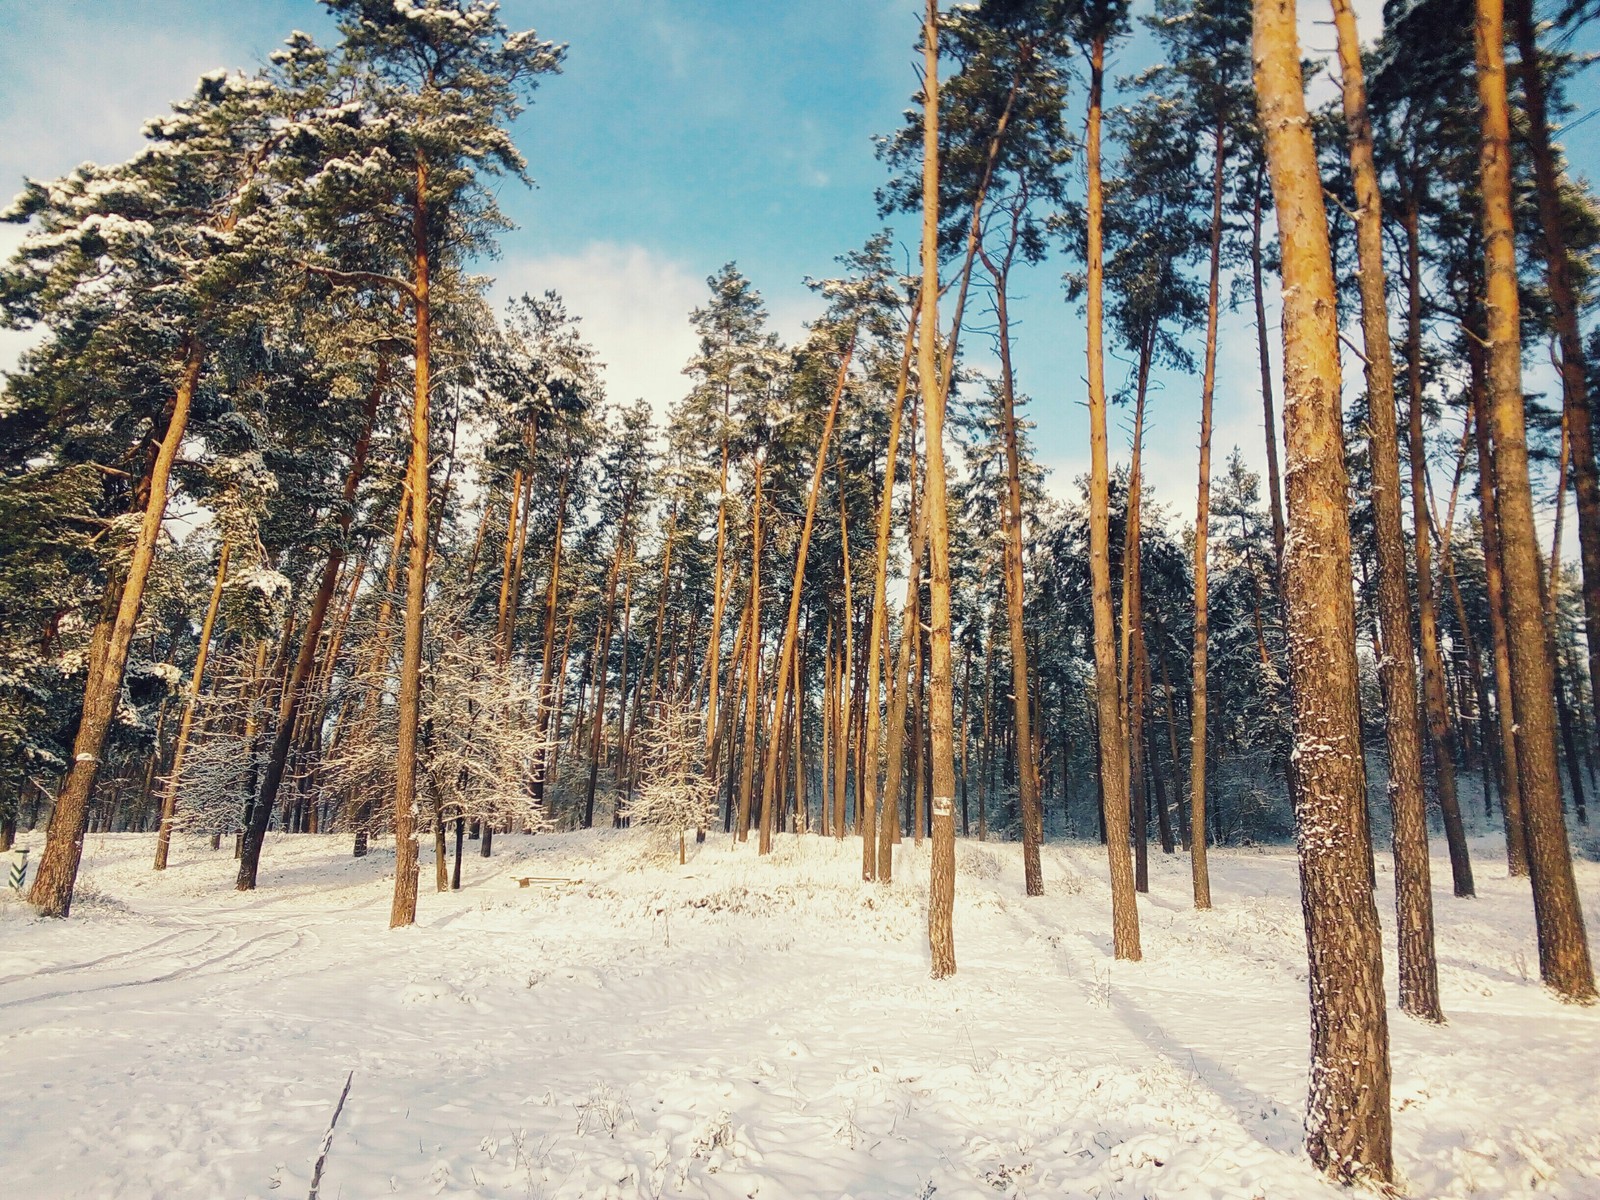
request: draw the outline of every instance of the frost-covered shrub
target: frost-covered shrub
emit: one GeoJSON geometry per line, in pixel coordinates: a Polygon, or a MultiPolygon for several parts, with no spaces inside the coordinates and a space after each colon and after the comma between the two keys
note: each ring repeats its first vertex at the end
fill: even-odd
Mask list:
{"type": "Polygon", "coordinates": [[[705,827],[713,821],[716,784],[704,771],[704,737],[699,715],[677,700],[667,700],[653,704],[645,734],[645,759],[640,786],[623,803],[622,813],[630,822],[678,833],[680,865],[686,858],[685,829],[705,827]]]}

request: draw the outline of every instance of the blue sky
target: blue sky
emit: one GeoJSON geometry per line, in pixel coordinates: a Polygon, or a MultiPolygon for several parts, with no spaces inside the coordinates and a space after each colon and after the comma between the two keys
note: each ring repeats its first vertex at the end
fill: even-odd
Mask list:
{"type": "MultiPolygon", "coordinates": [[[[917,83],[912,61],[919,6],[914,0],[505,0],[506,23],[570,45],[565,74],[545,80],[515,132],[539,187],[503,186],[501,202],[520,227],[504,237],[497,273],[502,296],[552,287],[564,294],[606,361],[613,399],[644,396],[661,410],[684,389],[681,366],[694,348],[686,314],[704,296],[704,277],[734,259],[762,290],[781,333],[796,338],[815,307],[802,279],[830,273],[834,259],[880,227],[872,193],[885,177],[870,138],[895,127],[917,83]]],[[[313,0],[0,0],[0,192],[29,176],[56,176],[84,159],[116,159],[137,149],[139,126],[215,66],[254,67],[293,28],[331,40],[331,22],[313,0]]],[[[1061,296],[1061,262],[1050,262],[1019,281],[1019,383],[1032,397],[1037,449],[1060,491],[1087,465],[1082,318],[1061,296]]],[[[1199,380],[1167,375],[1152,398],[1149,464],[1156,497],[1182,513],[1193,509],[1199,380]]],[[[1246,312],[1224,316],[1217,397],[1216,462],[1238,443],[1252,463],[1262,462],[1261,408],[1252,323],[1246,312]]],[[[1600,174],[1600,120],[1574,131],[1568,150],[1591,179],[1600,174]]],[[[1318,4],[1302,4],[1302,34],[1307,54],[1330,50],[1332,33],[1318,4]]],[[[1115,75],[1148,65],[1149,40],[1138,35],[1110,67],[1115,75]]],[[[1379,0],[1359,0],[1358,17],[1368,38],[1378,33],[1379,0]]],[[[16,352],[17,336],[0,333],[0,366],[16,352]]],[[[0,226],[0,252],[16,243],[17,231],[0,226]]]]}

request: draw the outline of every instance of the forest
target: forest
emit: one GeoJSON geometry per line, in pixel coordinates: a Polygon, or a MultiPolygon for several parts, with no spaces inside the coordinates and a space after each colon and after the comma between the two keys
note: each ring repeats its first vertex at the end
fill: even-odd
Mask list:
{"type": "MultiPolygon", "coordinates": [[[[912,1027],[1016,965],[978,928],[990,908],[1021,914],[1020,955],[1047,960],[1076,935],[1075,1003],[1125,1016],[1110,971],[1173,971],[1171,1004],[1268,920],[1245,891],[1265,862],[1293,952],[1270,969],[1289,983],[1292,1130],[1256,1138],[1305,1174],[1225,1190],[1227,1165],[1192,1174],[1061,1179],[1066,1195],[1307,1195],[1330,1182],[1388,1194],[1596,1194],[1600,1142],[1533,1114],[1505,1143],[1534,1166],[1474,1185],[1465,1165],[1408,1140],[1412,1047],[1475,1046],[1479,1003],[1522,975],[1501,1054],[1578,1060],[1577,1073],[1518,1083],[1580,1121],[1600,1045],[1585,912],[1600,913],[1600,209],[1573,146],[1591,136],[1593,0],[1386,0],[1378,28],[1350,0],[900,0],[907,81],[904,122],[877,137],[881,230],[810,278],[811,308],[798,338],[785,339],[755,279],[728,261],[683,318],[694,331],[678,397],[666,408],[608,391],[606,366],[570,304],[553,289],[494,299],[503,196],[568,168],[528,159],[512,136],[526,109],[535,122],[569,47],[523,30],[489,0],[323,0],[336,40],[295,32],[258,68],[203,75],[125,161],[31,179],[0,216],[24,229],[0,275],[0,322],[31,342],[0,378],[0,863],[16,864],[13,895],[0,905],[0,1032],[5,1009],[75,994],[58,974],[326,889],[315,903],[350,929],[342,970],[387,937],[393,966],[430,1004],[448,986],[489,996],[431,924],[465,914],[535,986],[542,938],[576,937],[609,904],[670,951],[787,925],[794,979],[824,923],[915,942],[849,993],[918,987],[912,1027]],[[1080,331],[1082,377],[1028,377],[1012,303],[1053,263],[1056,322],[1080,331]],[[1051,477],[1034,447],[1055,412],[1087,410],[1080,477],[1051,477]],[[1184,479],[1146,467],[1148,430],[1183,423],[1195,452],[1184,479]],[[1212,443],[1220,413],[1249,410],[1258,445],[1212,443]],[[1219,358],[1246,355],[1260,396],[1228,394],[1219,358]],[[1334,50],[1328,62],[1304,61],[1313,20],[1334,50]],[[549,902],[514,920],[505,904],[536,891],[549,902]]],[[[721,1108],[670,1173],[670,1149],[617,1177],[561,1176],[518,1137],[506,1183],[528,1195],[962,1195],[964,1184],[910,1158],[872,1184],[864,1173],[810,1185],[721,1108]]],[[[263,1178],[128,1175],[117,1191],[67,1173],[22,1195],[195,1195],[268,1187],[263,1178]]],[[[576,1082],[578,1136],[638,1127],[649,1090],[576,1082]]],[[[1044,1194],[1044,1151],[1021,1142],[961,1179],[1007,1195],[1044,1194]]],[[[501,1194],[441,1150],[417,1167],[449,1194],[501,1194]]],[[[351,1196],[402,1188],[379,1150],[343,1188],[351,1196]]],[[[856,1100],[820,1154],[876,1144],[856,1100]]],[[[287,1181],[318,1196],[344,1096],[309,1169],[287,1181]]],[[[492,993],[514,1031],[535,992],[492,993]]],[[[627,1024],[658,1002],[645,994],[609,1018],[627,1024]]],[[[1006,1030],[1000,1001],[970,1018],[1006,1030]]]]}

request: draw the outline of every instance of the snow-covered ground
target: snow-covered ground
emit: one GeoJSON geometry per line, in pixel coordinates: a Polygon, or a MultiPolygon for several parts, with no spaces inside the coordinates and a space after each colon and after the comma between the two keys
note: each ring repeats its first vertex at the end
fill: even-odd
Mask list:
{"type": "MultiPolygon", "coordinates": [[[[1025,899],[1016,845],[960,843],[956,923],[959,975],[941,984],[927,978],[925,853],[904,847],[889,889],[859,883],[859,843],[781,836],[770,859],[714,837],[682,867],[644,832],[497,838],[493,860],[468,855],[464,891],[435,895],[426,845],[418,926],[389,932],[392,847],[352,861],[346,837],[282,836],[268,844],[259,892],[233,893],[231,855],[183,841],[164,876],[150,872],[151,836],[90,837],[71,920],[40,922],[16,899],[0,900],[0,1193],[7,1197],[302,1197],[345,1077],[354,1074],[321,1182],[322,1197],[633,1197],[1272,1197],[1336,1196],[1301,1156],[1307,1045],[1303,939],[1293,851],[1213,851],[1214,912],[1189,910],[1187,859],[1152,856],[1152,895],[1141,899],[1145,962],[1113,963],[1103,850],[1078,844],[1045,848],[1045,898],[1025,899]],[[518,888],[526,874],[573,881],[518,888]]],[[[1434,861],[1445,1028],[1426,1027],[1391,1011],[1397,1163],[1413,1197],[1600,1196],[1600,1010],[1565,1007],[1540,988],[1527,883],[1508,880],[1496,845],[1474,843],[1480,899],[1453,900],[1444,859],[1434,861]]],[[[1600,934],[1600,865],[1577,864],[1590,930],[1600,934]]],[[[1379,856],[1383,904],[1391,904],[1388,863],[1379,856]]]]}

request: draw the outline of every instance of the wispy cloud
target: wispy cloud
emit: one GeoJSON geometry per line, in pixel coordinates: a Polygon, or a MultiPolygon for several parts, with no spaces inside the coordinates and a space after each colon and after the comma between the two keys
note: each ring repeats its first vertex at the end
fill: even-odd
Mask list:
{"type": "Polygon", "coordinates": [[[561,294],[571,311],[583,318],[582,331],[604,362],[608,394],[613,401],[648,400],[659,420],[688,387],[681,368],[695,351],[696,341],[688,320],[690,310],[705,298],[704,280],[682,262],[638,245],[595,241],[573,253],[505,260],[495,292],[502,300],[552,289],[561,294]]]}
{"type": "Polygon", "coordinates": [[[52,15],[47,5],[12,31],[13,50],[3,56],[7,82],[0,90],[7,112],[0,144],[0,190],[13,191],[23,176],[54,177],[86,160],[115,161],[138,151],[142,122],[166,111],[172,102],[185,96],[201,73],[222,66],[247,66],[247,51],[203,29],[159,33],[142,24],[77,24],[65,10],[52,15]],[[44,39],[53,47],[49,55],[33,55],[21,49],[21,42],[44,39]]]}

